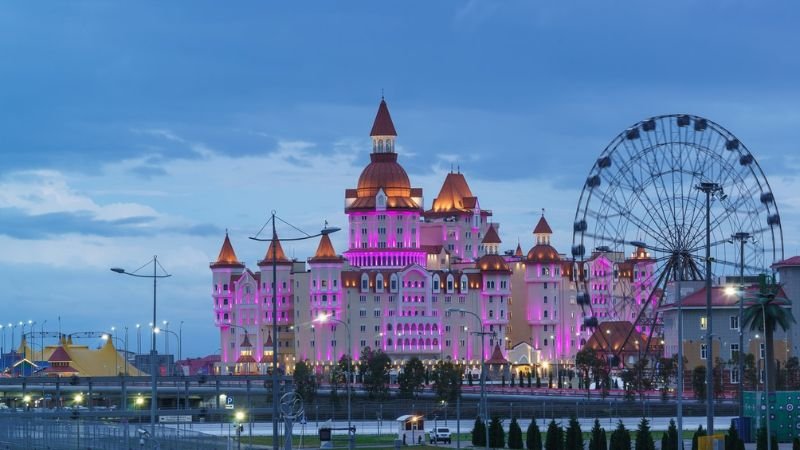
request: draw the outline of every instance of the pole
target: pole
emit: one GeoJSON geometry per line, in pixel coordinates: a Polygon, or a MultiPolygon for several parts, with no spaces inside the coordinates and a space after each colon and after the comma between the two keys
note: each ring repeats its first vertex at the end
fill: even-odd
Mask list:
{"type": "Polygon", "coordinates": [[[740,270],[739,303],[739,316],[738,320],[739,332],[739,344],[738,365],[739,381],[738,392],[739,420],[740,427],[743,422],[744,408],[744,388],[743,384],[744,362],[743,354],[744,346],[743,319],[743,310],[745,283],[744,280],[744,259],[745,243],[750,236],[749,233],[739,232],[732,237],[740,242],[740,270]]]}
{"type": "Polygon", "coordinates": [[[349,446],[349,450],[354,450],[354,444],[355,434],[352,429],[351,414],[351,379],[353,375],[352,370],[352,357],[351,334],[349,324],[342,321],[346,328],[348,339],[347,346],[348,344],[348,377],[346,385],[347,393],[347,410],[348,424],[349,446]]]}
{"type": "Polygon", "coordinates": [[[682,307],[681,284],[683,276],[682,260],[682,256],[680,253],[676,264],[678,269],[677,273],[676,300],[678,303],[678,364],[677,390],[677,422],[679,441],[679,450],[684,450],[683,425],[683,406],[684,384],[684,366],[683,343],[683,324],[682,307]]]}
{"type": "Polygon", "coordinates": [[[157,287],[157,256],[153,256],[153,325],[151,328],[151,336],[152,346],[150,355],[151,359],[151,403],[150,414],[151,436],[155,437],[155,429],[157,405],[157,372],[158,368],[156,342],[156,330],[157,287]]]}
{"type": "Polygon", "coordinates": [[[765,386],[766,408],[766,417],[767,449],[772,449],[771,442],[770,408],[770,387],[769,368],[771,361],[767,359],[768,353],[766,350],[766,346],[770,344],[767,341],[767,326],[765,310],[765,305],[762,301],[761,307],[762,311],[762,317],[764,328],[765,355],[764,362],[765,381],[764,386],[765,386]]]}
{"type": "Polygon", "coordinates": [[[273,414],[272,420],[273,422],[273,450],[279,450],[278,435],[279,398],[278,393],[278,368],[277,364],[278,354],[278,335],[277,312],[277,289],[278,285],[277,280],[277,238],[275,218],[275,211],[273,210],[271,214],[272,228],[272,284],[272,324],[273,346],[272,373],[272,392],[273,414]]]}
{"type": "Polygon", "coordinates": [[[483,419],[485,426],[485,440],[486,438],[485,446],[487,450],[490,448],[489,443],[489,430],[488,432],[489,424],[487,414],[488,412],[485,388],[486,380],[486,369],[485,346],[485,335],[483,329],[483,322],[479,319],[481,327],[481,355],[482,359],[481,380],[481,395],[483,411],[483,419]]]}
{"type": "Polygon", "coordinates": [[[713,435],[714,404],[713,401],[714,397],[713,362],[713,331],[712,308],[712,284],[711,235],[711,221],[710,217],[711,201],[712,194],[719,192],[722,190],[719,184],[711,182],[701,182],[698,189],[705,193],[706,199],[706,221],[705,276],[706,304],[706,345],[707,349],[706,356],[706,414],[708,435],[713,435]]]}

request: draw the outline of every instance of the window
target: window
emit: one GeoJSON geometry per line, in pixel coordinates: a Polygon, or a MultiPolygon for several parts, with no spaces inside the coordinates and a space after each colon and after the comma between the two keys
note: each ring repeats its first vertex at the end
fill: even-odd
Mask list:
{"type": "Polygon", "coordinates": [[[543,316],[546,320],[548,317],[548,310],[544,310],[543,315],[543,316]]]}
{"type": "Polygon", "coordinates": [[[361,309],[359,312],[359,316],[362,317],[366,317],[367,314],[365,309],[361,309]]]}
{"type": "Polygon", "coordinates": [[[740,383],[739,382],[739,374],[738,367],[733,367],[730,372],[730,379],[731,383],[736,384],[740,383]]]}
{"type": "Polygon", "coordinates": [[[363,349],[363,347],[366,347],[366,340],[362,340],[360,341],[360,345],[363,349]]]}
{"type": "Polygon", "coordinates": [[[546,337],[543,341],[543,346],[548,346],[548,340],[546,337]]]}
{"type": "Polygon", "coordinates": [[[547,296],[544,296],[543,299],[543,303],[546,304],[548,303],[548,299],[547,296]]]}
{"type": "Polygon", "coordinates": [[[739,353],[739,344],[737,343],[735,343],[730,344],[730,358],[735,361],[738,361],[739,353]]]}
{"type": "Polygon", "coordinates": [[[765,345],[764,343],[760,343],[759,345],[760,351],[760,359],[765,359],[765,345]]]}
{"type": "Polygon", "coordinates": [[[700,358],[704,360],[707,359],[707,345],[705,344],[701,344],[700,349],[700,358]]]}
{"type": "Polygon", "coordinates": [[[546,282],[543,283],[543,288],[546,289],[548,288],[548,283],[546,282]]]}
{"type": "Polygon", "coordinates": [[[544,325],[544,330],[542,331],[547,332],[548,330],[548,325],[544,325]]]}
{"type": "Polygon", "coordinates": [[[707,328],[707,321],[705,316],[701,316],[700,319],[700,329],[702,330],[706,330],[707,328]]]}
{"type": "Polygon", "coordinates": [[[734,330],[738,330],[739,328],[739,317],[737,316],[730,316],[730,329],[734,330]]]}

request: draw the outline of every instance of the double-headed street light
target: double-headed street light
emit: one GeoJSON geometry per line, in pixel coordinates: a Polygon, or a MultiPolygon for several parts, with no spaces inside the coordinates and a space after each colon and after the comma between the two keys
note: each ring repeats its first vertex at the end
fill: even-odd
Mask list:
{"type": "Polygon", "coordinates": [[[172,277],[164,269],[157,260],[157,256],[153,256],[152,261],[142,266],[133,272],[129,272],[122,268],[110,268],[113,272],[130,276],[144,278],[152,278],[153,282],[153,326],[151,330],[152,346],[150,354],[151,364],[151,401],[150,422],[151,430],[150,434],[155,438],[155,429],[157,405],[157,375],[158,367],[156,343],[156,331],[155,326],[156,322],[157,302],[157,279],[164,278],[172,277]],[[154,265],[152,275],[143,275],[136,272],[150,264],[154,265]],[[161,268],[162,274],[158,274],[158,268],[161,268]]]}
{"type": "Polygon", "coordinates": [[[486,386],[486,368],[485,345],[485,335],[494,333],[484,331],[484,323],[480,316],[474,312],[459,308],[450,308],[446,310],[448,313],[457,312],[474,316],[479,323],[479,331],[473,333],[480,334],[481,338],[481,366],[480,393],[481,405],[485,431],[485,445],[488,450],[489,447],[489,428],[488,411],[485,384],[486,386]]]}
{"type": "Polygon", "coordinates": [[[352,358],[351,331],[348,323],[331,315],[322,314],[314,320],[315,322],[324,323],[328,321],[339,323],[345,326],[347,333],[347,341],[348,371],[346,383],[347,395],[347,416],[348,424],[349,446],[350,450],[354,449],[354,434],[352,429],[351,410],[351,388],[350,386],[352,374],[352,358]]]}
{"type": "MultiPolygon", "coordinates": [[[[304,240],[331,234],[339,230],[339,228],[329,228],[326,221],[325,226],[319,233],[312,235],[308,235],[296,238],[290,238],[278,239],[276,228],[276,218],[292,226],[276,216],[274,209],[271,213],[271,217],[267,223],[271,222],[272,226],[272,235],[270,239],[259,238],[257,235],[249,239],[262,242],[270,242],[272,249],[272,255],[267,255],[264,259],[271,258],[272,272],[272,328],[273,342],[272,375],[273,437],[278,437],[278,418],[280,414],[279,406],[278,377],[278,331],[277,308],[277,247],[280,241],[295,241],[304,240]]],[[[278,439],[273,438],[273,450],[278,450],[279,446],[278,439]]],[[[293,225],[292,228],[297,229],[293,225]]]]}
{"type": "MultiPolygon", "coordinates": [[[[155,333],[159,333],[162,332],[166,333],[165,337],[165,341],[169,341],[169,336],[170,334],[174,336],[178,342],[178,360],[182,359],[180,356],[182,348],[182,342],[181,338],[177,333],[166,328],[161,328],[155,327],[155,333]]],[[[174,375],[174,371],[171,367],[168,372],[170,375],[174,375]]],[[[169,357],[169,354],[165,355],[169,357]]]]}

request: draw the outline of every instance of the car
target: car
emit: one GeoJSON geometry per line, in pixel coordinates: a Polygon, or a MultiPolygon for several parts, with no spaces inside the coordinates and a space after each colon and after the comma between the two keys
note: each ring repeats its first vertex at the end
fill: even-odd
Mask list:
{"type": "Polygon", "coordinates": [[[442,442],[447,444],[451,444],[451,434],[449,428],[443,427],[436,427],[429,431],[429,440],[431,444],[442,442]]]}

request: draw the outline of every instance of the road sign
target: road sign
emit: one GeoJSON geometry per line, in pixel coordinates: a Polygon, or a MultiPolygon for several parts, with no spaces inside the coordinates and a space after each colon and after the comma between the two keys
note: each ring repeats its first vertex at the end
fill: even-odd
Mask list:
{"type": "Polygon", "coordinates": [[[232,396],[227,396],[226,399],[225,409],[234,409],[234,397],[232,396]]]}

